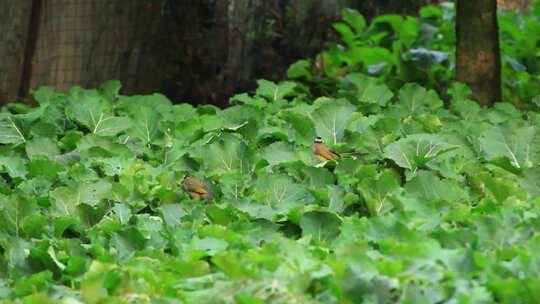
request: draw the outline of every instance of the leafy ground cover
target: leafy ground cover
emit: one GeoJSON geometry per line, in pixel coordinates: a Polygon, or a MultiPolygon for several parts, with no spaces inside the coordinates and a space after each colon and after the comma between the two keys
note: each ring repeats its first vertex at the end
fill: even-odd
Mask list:
{"type": "MultiPolygon", "coordinates": [[[[334,80],[348,72],[362,72],[383,79],[393,90],[397,90],[407,82],[419,82],[443,95],[454,80],[455,68],[455,46],[456,40],[454,28],[455,9],[453,3],[445,2],[438,6],[428,6],[421,9],[418,17],[394,15],[384,15],[375,17],[369,25],[362,16],[353,10],[345,10],[342,15],[342,20],[333,26],[342,40],[338,43],[332,44],[318,56],[316,61],[302,60],[295,64],[291,76],[302,76],[308,78],[323,94],[332,94],[334,80]],[[305,69],[312,65],[314,70],[305,69]],[[320,75],[325,75],[321,80],[320,75]]],[[[530,100],[540,94],[540,54],[538,50],[540,43],[540,1],[535,0],[530,11],[525,13],[509,11],[499,11],[499,21],[502,56],[503,92],[505,100],[521,107],[530,104],[530,100]]]]}
{"type": "MultiPolygon", "coordinates": [[[[444,102],[435,91],[412,83],[397,83],[390,77],[361,73],[358,63],[347,64],[348,69],[335,74],[328,63],[319,75],[316,62],[302,61],[292,66],[288,75],[299,80],[276,83],[260,79],[256,92],[236,95],[227,109],[172,103],[161,95],[121,96],[119,82],[109,81],[97,89],[73,88],[65,94],[44,86],[33,94],[38,105],[31,108],[13,103],[0,111],[0,301],[31,303],[476,303],[534,303],[540,300],[540,147],[538,98],[523,101],[529,106],[519,109],[511,103],[501,103],[484,110],[471,100],[469,89],[456,83],[444,91],[444,102]],[[192,199],[179,185],[187,174],[206,180],[215,194],[210,203],[192,199]],[[309,148],[316,135],[339,152],[356,151],[355,155],[319,164],[309,148]]],[[[349,11],[343,16],[361,23],[359,15],[349,11]]]]}

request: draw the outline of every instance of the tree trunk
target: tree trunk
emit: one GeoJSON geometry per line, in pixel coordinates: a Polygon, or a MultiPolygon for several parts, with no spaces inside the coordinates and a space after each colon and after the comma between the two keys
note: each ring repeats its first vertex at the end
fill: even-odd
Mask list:
{"type": "Polygon", "coordinates": [[[456,76],[457,80],[463,82],[471,87],[473,94],[473,98],[481,105],[491,105],[501,99],[501,69],[498,32],[497,15],[497,0],[457,0],[457,6],[456,29],[457,40],[456,55],[456,76]]]}

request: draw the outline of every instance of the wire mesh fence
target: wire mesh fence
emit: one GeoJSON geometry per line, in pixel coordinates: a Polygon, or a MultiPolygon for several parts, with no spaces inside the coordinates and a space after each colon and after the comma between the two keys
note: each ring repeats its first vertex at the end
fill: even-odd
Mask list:
{"type": "Polygon", "coordinates": [[[74,85],[95,86],[108,79],[120,79],[128,90],[136,85],[140,68],[144,65],[143,57],[152,49],[152,38],[158,30],[160,9],[159,1],[145,0],[42,0],[37,8],[34,1],[1,1],[0,6],[0,62],[0,101],[6,102],[26,93],[21,88],[33,89],[41,85],[51,85],[60,90],[65,90],[74,85]],[[36,16],[40,19],[34,23],[36,28],[30,28],[32,11],[36,9],[40,10],[36,16]],[[25,60],[24,54],[29,52],[28,47],[34,47],[30,52],[31,56],[25,60]],[[25,67],[29,72],[26,80],[23,74],[25,67]]]}

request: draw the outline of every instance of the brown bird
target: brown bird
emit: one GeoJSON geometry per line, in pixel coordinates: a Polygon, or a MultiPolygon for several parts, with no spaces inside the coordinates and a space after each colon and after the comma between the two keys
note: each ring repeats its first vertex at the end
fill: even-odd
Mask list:
{"type": "Polygon", "coordinates": [[[314,141],[311,147],[314,154],[317,159],[322,162],[330,160],[335,160],[340,158],[342,156],[336,152],[323,143],[323,141],[321,137],[317,136],[314,141]]]}
{"type": "Polygon", "coordinates": [[[212,192],[210,188],[203,182],[191,176],[186,176],[183,181],[183,187],[193,199],[197,199],[198,200],[203,199],[209,202],[212,198],[212,192]]]}

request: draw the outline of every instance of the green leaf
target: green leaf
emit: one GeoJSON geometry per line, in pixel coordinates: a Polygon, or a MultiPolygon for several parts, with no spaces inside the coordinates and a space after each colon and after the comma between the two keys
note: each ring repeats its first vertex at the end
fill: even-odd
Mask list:
{"type": "Polygon", "coordinates": [[[115,205],[112,209],[117,216],[121,224],[124,225],[128,224],[129,221],[132,215],[132,212],[128,205],[124,203],[118,203],[120,204],[115,204],[115,205]]]}
{"type": "MultiPolygon", "coordinates": [[[[177,114],[177,110],[173,110],[171,101],[165,96],[161,94],[157,93],[147,95],[120,96],[118,97],[118,108],[125,112],[129,114],[128,116],[132,117],[138,113],[140,113],[145,109],[151,109],[159,114],[159,116],[165,116],[169,119],[174,119],[171,115],[177,114]]],[[[180,119],[183,117],[179,117],[180,119]]]]}
{"type": "Polygon", "coordinates": [[[311,145],[313,141],[316,136],[315,126],[312,120],[308,116],[298,113],[290,111],[285,111],[287,112],[282,113],[282,117],[289,125],[289,140],[294,142],[298,144],[307,146],[311,145]]]}
{"type": "Polygon", "coordinates": [[[249,172],[252,168],[252,151],[242,139],[230,134],[223,134],[212,142],[201,147],[197,156],[201,158],[203,165],[209,172],[222,174],[225,173],[238,170],[241,172],[249,172]]]}
{"type": "Polygon", "coordinates": [[[508,159],[515,168],[528,168],[532,167],[534,163],[540,161],[540,140],[537,134],[537,128],[524,124],[505,124],[494,126],[484,132],[480,139],[481,148],[488,160],[493,160],[501,157],[508,159]]]}
{"type": "Polygon", "coordinates": [[[140,232],[136,229],[131,227],[124,230],[114,233],[111,237],[110,241],[111,245],[118,253],[119,259],[126,259],[132,256],[136,252],[145,248],[146,240],[140,232]]]}
{"type": "Polygon", "coordinates": [[[160,116],[158,112],[153,108],[146,107],[142,107],[137,111],[130,116],[133,122],[130,129],[128,131],[129,135],[139,139],[146,145],[154,142],[158,134],[158,123],[160,116]]]}
{"type": "Polygon", "coordinates": [[[0,208],[0,214],[3,224],[0,230],[3,230],[7,232],[12,236],[19,237],[22,229],[22,222],[24,218],[33,214],[37,211],[37,205],[35,200],[30,199],[17,195],[13,195],[8,197],[0,196],[0,202],[2,206],[0,208]]]}
{"type": "Polygon", "coordinates": [[[29,175],[31,177],[38,177],[40,176],[45,177],[51,180],[54,180],[59,172],[63,171],[64,167],[58,163],[47,159],[38,158],[29,162],[27,166],[29,175]]]}
{"type": "Polygon", "coordinates": [[[303,214],[300,220],[300,226],[302,229],[302,234],[305,236],[310,235],[312,239],[318,242],[332,242],[339,235],[340,231],[341,221],[337,215],[333,213],[328,212],[316,211],[311,211],[303,214]]]}
{"type": "Polygon", "coordinates": [[[360,33],[365,27],[366,26],[366,22],[363,16],[356,10],[347,8],[348,9],[343,9],[341,13],[342,17],[342,19],[348,23],[356,32],[356,33],[360,33]]]}
{"type": "Polygon", "coordinates": [[[438,136],[430,134],[414,134],[401,139],[387,146],[384,150],[385,157],[391,159],[398,165],[403,168],[414,171],[419,167],[428,163],[439,156],[447,152],[457,148],[458,147],[445,142],[438,136]]]}
{"type": "Polygon", "coordinates": [[[122,85],[121,85],[120,81],[116,80],[108,80],[101,84],[100,89],[100,91],[105,98],[110,102],[114,101],[118,98],[120,90],[122,85]]]}
{"type": "Polygon", "coordinates": [[[438,97],[436,92],[432,90],[427,90],[417,84],[406,84],[399,90],[399,102],[394,110],[399,112],[400,117],[415,116],[424,113],[429,113],[437,109],[442,108],[443,104],[442,100],[438,97]]]}
{"type": "Polygon", "coordinates": [[[163,219],[156,216],[152,216],[148,214],[138,214],[134,216],[136,219],[136,228],[140,233],[146,240],[155,241],[159,238],[159,232],[163,230],[163,219]]]}
{"type": "Polygon", "coordinates": [[[38,291],[47,291],[47,289],[51,284],[51,282],[53,275],[50,271],[44,271],[32,275],[28,277],[18,278],[15,288],[15,293],[17,297],[23,297],[37,292],[38,291]]]}
{"type": "Polygon", "coordinates": [[[348,53],[348,57],[350,61],[348,64],[352,66],[359,64],[361,64],[366,67],[378,64],[389,64],[394,62],[395,60],[391,53],[388,49],[380,47],[370,47],[366,46],[364,47],[360,47],[352,48],[348,53]]]}
{"type": "Polygon", "coordinates": [[[109,112],[109,111],[103,103],[100,96],[95,93],[85,92],[78,100],[76,99],[69,105],[69,116],[76,121],[88,128],[89,131],[94,134],[100,136],[113,136],[129,128],[131,123],[128,117],[118,117],[109,112]]]}
{"type": "Polygon", "coordinates": [[[50,191],[52,184],[50,180],[42,176],[34,178],[21,182],[18,187],[21,191],[27,195],[32,196],[41,196],[46,194],[50,191]]]}
{"type": "Polygon", "coordinates": [[[26,143],[25,147],[28,158],[32,160],[37,158],[35,156],[43,156],[54,159],[54,157],[59,155],[60,153],[59,149],[54,141],[48,138],[34,138],[26,143]]]}
{"type": "Polygon", "coordinates": [[[32,93],[32,97],[41,105],[54,103],[54,102],[58,100],[58,98],[62,96],[61,94],[57,93],[53,87],[46,86],[42,86],[32,93]]]}
{"type": "Polygon", "coordinates": [[[25,162],[22,157],[12,156],[0,156],[0,168],[3,167],[2,171],[5,170],[13,179],[18,177],[25,178],[28,173],[25,162]]]}
{"type": "MultiPolygon", "coordinates": [[[[307,191],[304,186],[295,182],[289,176],[281,174],[272,174],[270,175],[265,175],[258,178],[255,184],[255,192],[253,196],[254,202],[252,207],[260,207],[266,210],[272,218],[274,215],[285,215],[293,208],[300,207],[313,201],[312,197],[307,191]]],[[[246,211],[248,209],[242,208],[246,211]]],[[[268,218],[266,216],[262,218],[268,218]]]]}
{"type": "Polygon", "coordinates": [[[0,113],[0,144],[18,144],[23,143],[27,140],[23,134],[22,127],[18,124],[13,116],[6,113],[0,113]]]}
{"type": "Polygon", "coordinates": [[[256,91],[257,95],[263,96],[268,98],[272,101],[282,100],[283,98],[291,95],[294,91],[297,85],[295,82],[287,81],[280,82],[279,84],[266,80],[262,79],[257,81],[258,87],[256,91]]]}
{"type": "Polygon", "coordinates": [[[530,169],[526,171],[522,179],[521,178],[521,182],[523,186],[528,192],[531,196],[536,197],[534,196],[539,197],[540,195],[540,166],[536,166],[536,167],[530,169]]]}
{"type": "Polygon", "coordinates": [[[335,178],[333,174],[327,169],[323,167],[313,167],[307,163],[298,161],[298,162],[283,164],[281,167],[285,168],[289,175],[293,176],[296,180],[303,181],[303,183],[311,188],[316,189],[320,187],[324,187],[330,184],[335,184],[335,178]]]}
{"type": "Polygon", "coordinates": [[[288,162],[301,161],[305,163],[312,163],[313,159],[311,151],[307,148],[296,147],[292,145],[282,142],[276,142],[267,146],[261,150],[261,158],[266,160],[272,166],[279,164],[288,162]]]}
{"type": "Polygon", "coordinates": [[[387,203],[390,196],[397,193],[401,190],[399,179],[393,171],[389,170],[385,170],[375,176],[367,177],[361,180],[357,187],[358,190],[361,194],[366,202],[368,209],[372,215],[377,215],[390,209],[390,205],[387,203]]]}
{"type": "Polygon", "coordinates": [[[160,207],[160,212],[163,219],[166,225],[173,228],[178,226],[182,223],[181,218],[185,216],[186,214],[185,210],[181,207],[183,206],[179,204],[165,204],[160,207]]]}
{"type": "Polygon", "coordinates": [[[287,77],[292,78],[297,78],[304,77],[309,78],[312,76],[310,71],[311,67],[311,63],[307,60],[299,60],[294,63],[290,65],[287,71],[287,77]]]}
{"type": "Polygon", "coordinates": [[[327,186],[329,199],[328,205],[328,209],[334,212],[339,213],[343,212],[346,206],[345,205],[345,192],[343,189],[336,185],[329,185],[327,186]]]}
{"type": "Polygon", "coordinates": [[[51,192],[52,203],[51,207],[54,214],[58,216],[74,216],[78,206],[82,204],[86,204],[91,206],[95,206],[103,199],[109,195],[112,187],[110,183],[104,180],[99,181],[95,183],[80,184],[78,188],[66,187],[59,187],[51,192]]]}
{"type": "Polygon", "coordinates": [[[358,73],[353,73],[346,76],[346,79],[352,83],[356,88],[356,100],[360,103],[371,104],[375,104],[380,106],[384,106],[392,99],[393,95],[392,91],[385,85],[379,83],[379,81],[374,78],[368,77],[362,74],[358,73]]]}
{"type": "Polygon", "coordinates": [[[405,184],[405,190],[410,194],[412,194],[416,197],[434,201],[444,201],[454,203],[464,202],[469,198],[467,194],[463,189],[463,186],[454,181],[446,179],[442,180],[433,172],[423,171],[419,171],[416,176],[405,184]]]}
{"type": "Polygon", "coordinates": [[[316,109],[312,114],[313,124],[314,124],[318,135],[331,144],[336,144],[342,140],[347,122],[355,110],[355,107],[347,101],[343,99],[338,99],[320,98],[315,101],[316,109]]]}

